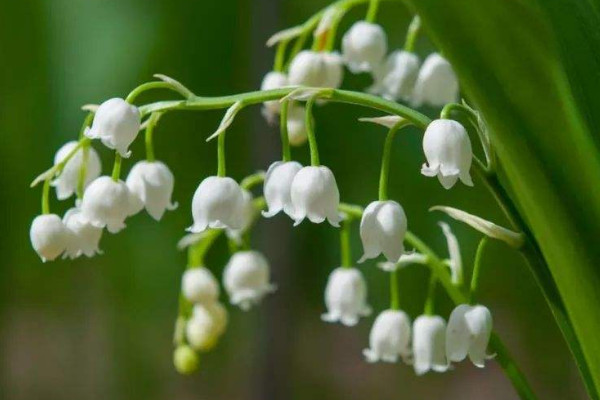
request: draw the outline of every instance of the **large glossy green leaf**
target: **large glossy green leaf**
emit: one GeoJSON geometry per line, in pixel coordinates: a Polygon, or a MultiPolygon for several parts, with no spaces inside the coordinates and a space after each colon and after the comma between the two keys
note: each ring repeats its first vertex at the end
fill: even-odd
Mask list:
{"type": "Polygon", "coordinates": [[[600,262],[600,247],[597,243],[600,233],[600,166],[598,150],[600,119],[600,78],[598,42],[597,0],[541,0],[537,1],[495,0],[412,0],[413,7],[422,17],[427,32],[455,67],[467,96],[483,113],[491,128],[492,140],[498,154],[504,174],[504,183],[532,232],[536,242],[542,252],[554,282],[545,281],[543,268],[536,270],[557,316],[566,310],[566,317],[560,324],[581,369],[592,397],[596,398],[600,380],[600,262]],[[574,59],[567,60],[571,51],[576,51],[574,59]]]}

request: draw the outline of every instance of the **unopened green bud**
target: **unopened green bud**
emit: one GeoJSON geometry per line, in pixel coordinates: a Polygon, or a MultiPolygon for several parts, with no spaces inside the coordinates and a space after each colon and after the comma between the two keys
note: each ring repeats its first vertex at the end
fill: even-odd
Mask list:
{"type": "Polygon", "coordinates": [[[196,352],[190,347],[186,345],[181,345],[175,349],[173,359],[174,365],[177,371],[182,374],[188,375],[197,371],[199,366],[199,358],[196,352]]]}

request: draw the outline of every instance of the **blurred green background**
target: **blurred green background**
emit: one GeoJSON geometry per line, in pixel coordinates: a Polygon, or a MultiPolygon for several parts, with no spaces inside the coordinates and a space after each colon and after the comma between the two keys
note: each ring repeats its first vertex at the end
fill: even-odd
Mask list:
{"type": "MultiPolygon", "coordinates": [[[[96,258],[42,264],[30,246],[28,235],[30,222],[39,211],[40,188],[28,189],[31,179],[48,167],[61,144],[76,137],[84,115],[79,106],[126,94],[157,72],[173,76],[201,95],[223,95],[256,89],[272,64],[273,52],[263,44],[274,31],[302,22],[327,2],[258,0],[233,1],[137,0],[2,0],[0,15],[0,172],[2,223],[0,286],[0,395],[1,399],[262,399],[433,399],[516,399],[516,394],[495,361],[482,371],[465,362],[449,372],[417,378],[406,365],[368,365],[362,358],[373,316],[352,329],[323,323],[319,317],[324,310],[322,297],[327,275],[339,262],[338,232],[326,225],[303,224],[295,229],[285,216],[259,221],[252,243],[269,257],[278,292],[248,314],[230,307],[230,326],[218,348],[201,358],[201,373],[181,378],[171,366],[171,338],[185,256],[174,247],[191,222],[190,207],[192,194],[201,179],[216,172],[216,144],[203,141],[217,126],[223,112],[171,113],[163,117],[155,135],[157,157],[169,165],[177,178],[174,197],[181,206],[157,224],[143,212],[128,220],[128,229],[116,235],[104,234],[101,246],[105,254],[96,258]]],[[[585,399],[577,371],[541,295],[519,255],[496,242],[486,252],[480,298],[492,311],[496,327],[542,399],[585,399]]],[[[477,183],[474,189],[460,185],[445,192],[436,180],[423,178],[419,172],[423,159],[418,132],[409,130],[397,137],[393,152],[390,195],[405,207],[411,228],[444,256],[447,248],[437,222],[441,216],[426,211],[434,204],[452,205],[495,221],[504,222],[489,195],[477,183]]],[[[352,106],[331,104],[316,110],[317,132],[322,161],[335,172],[343,201],[366,204],[376,197],[380,156],[385,130],[357,122],[357,117],[379,114],[352,106]]],[[[228,134],[228,173],[237,180],[279,159],[278,131],[266,124],[257,107],[242,112],[228,134]]],[[[414,319],[422,311],[428,271],[413,265],[400,273],[402,306],[414,319]]],[[[398,4],[383,4],[379,20],[386,28],[391,49],[401,47],[410,14],[398,4]]],[[[388,306],[387,276],[371,263],[360,266],[368,278],[370,301],[376,311],[388,306]]],[[[468,274],[479,235],[462,225],[450,223],[459,237],[468,274]]],[[[209,257],[211,269],[219,276],[227,257],[226,244],[220,241],[209,257]]],[[[368,76],[352,77],[347,73],[343,86],[360,90],[371,84],[368,76]]],[[[452,307],[447,298],[439,294],[437,310],[446,319],[452,307]]],[[[365,13],[362,8],[347,14],[340,32],[365,13]]],[[[153,93],[139,99],[142,103],[172,97],[169,93],[153,93]]],[[[112,159],[108,151],[96,143],[108,172],[112,159]]],[[[418,50],[423,56],[432,50],[426,38],[419,41],[418,50]]],[[[292,152],[302,163],[308,160],[307,147],[292,152]]],[[[357,228],[353,232],[354,256],[361,254],[357,228]]],[[[52,202],[52,210],[61,213],[71,204],[52,202]]],[[[133,145],[134,158],[143,155],[142,142],[133,145]]]]}

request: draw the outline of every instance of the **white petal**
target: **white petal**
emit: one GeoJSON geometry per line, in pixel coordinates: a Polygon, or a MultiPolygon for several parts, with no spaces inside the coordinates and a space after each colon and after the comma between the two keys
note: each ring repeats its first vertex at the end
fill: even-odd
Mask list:
{"type": "Polygon", "coordinates": [[[470,332],[465,317],[466,313],[471,310],[471,306],[462,303],[453,310],[449,318],[446,334],[446,354],[449,361],[459,362],[465,359],[469,350],[470,342],[470,332]]]}

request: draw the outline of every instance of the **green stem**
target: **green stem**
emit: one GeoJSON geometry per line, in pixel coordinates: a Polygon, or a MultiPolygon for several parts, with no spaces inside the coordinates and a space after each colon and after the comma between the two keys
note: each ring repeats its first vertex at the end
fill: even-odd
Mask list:
{"type": "Polygon", "coordinates": [[[279,43],[278,43],[274,61],[274,65],[273,70],[277,72],[283,72],[284,68],[285,56],[286,51],[289,40],[284,40],[279,43]]]}
{"type": "Polygon", "coordinates": [[[225,145],[225,136],[226,132],[222,132],[218,137],[218,163],[217,176],[222,177],[226,177],[226,168],[225,145]]]}
{"type": "Polygon", "coordinates": [[[264,181],[265,177],[265,173],[261,171],[256,173],[255,173],[243,178],[240,184],[241,187],[246,190],[250,190],[256,186],[262,184],[264,181]]]}
{"type": "Polygon", "coordinates": [[[424,314],[430,316],[434,315],[435,303],[435,296],[437,284],[437,278],[436,274],[432,270],[430,277],[428,285],[427,295],[424,307],[424,314]]]}
{"type": "Polygon", "coordinates": [[[50,184],[51,180],[49,179],[45,179],[42,191],[41,206],[42,214],[49,214],[50,212],[49,197],[50,188],[50,184]]]}
{"type": "Polygon", "coordinates": [[[85,138],[85,133],[86,129],[90,126],[93,121],[94,117],[94,113],[93,112],[89,112],[86,116],[82,125],[79,132],[78,140],[80,140],[80,141],[85,138]]]}
{"type": "Polygon", "coordinates": [[[475,297],[478,289],[479,279],[481,269],[482,265],[482,256],[488,242],[489,242],[488,237],[484,236],[481,240],[478,246],[476,253],[472,275],[470,284],[469,299],[469,304],[475,304],[475,297]]]}
{"type": "Polygon", "coordinates": [[[389,170],[391,158],[391,151],[394,137],[400,128],[406,125],[406,123],[404,120],[395,124],[388,132],[385,140],[382,158],[380,174],[379,187],[379,200],[384,201],[388,199],[388,194],[389,170]]]}
{"type": "MultiPolygon", "coordinates": [[[[146,91],[156,89],[169,89],[183,95],[184,94],[170,83],[161,81],[151,81],[153,82],[148,82],[140,85],[131,91],[125,100],[132,105],[139,95],[146,91]]],[[[183,96],[188,98],[189,94],[183,96]]]]}
{"type": "Polygon", "coordinates": [[[365,19],[365,21],[369,22],[370,23],[375,23],[377,15],[377,13],[379,5],[379,0],[370,0],[369,5],[365,19]]]}
{"type": "Polygon", "coordinates": [[[284,162],[291,161],[291,151],[289,141],[288,127],[287,124],[289,105],[289,101],[285,101],[281,104],[280,115],[280,130],[282,149],[282,159],[284,162]]]}
{"type": "Polygon", "coordinates": [[[345,8],[338,11],[333,20],[330,27],[329,31],[327,35],[327,40],[324,47],[324,51],[331,52],[335,46],[335,42],[339,25],[345,14],[348,8],[345,8]]]}
{"type": "Polygon", "coordinates": [[[320,164],[318,149],[318,147],[314,130],[313,118],[312,113],[312,109],[316,99],[315,97],[310,97],[307,102],[306,105],[305,124],[310,148],[311,166],[319,166],[320,164]]]}
{"type": "Polygon", "coordinates": [[[117,152],[115,152],[115,158],[112,173],[112,179],[116,182],[118,182],[120,178],[120,173],[121,169],[122,159],[121,155],[117,152]]]}
{"type": "Polygon", "coordinates": [[[344,267],[350,268],[353,266],[352,259],[350,237],[351,229],[351,223],[350,219],[342,221],[340,232],[340,246],[341,262],[341,266],[344,267]]]}
{"type": "Polygon", "coordinates": [[[147,161],[151,162],[155,161],[155,156],[153,142],[153,134],[157,123],[160,118],[161,113],[152,113],[148,121],[148,124],[145,131],[145,141],[146,157],[147,161]]]}
{"type": "Polygon", "coordinates": [[[88,144],[83,146],[82,151],[82,162],[79,170],[76,194],[78,199],[82,199],[85,187],[85,183],[87,171],[87,166],[89,158],[90,145],[88,144]]]}
{"type": "Polygon", "coordinates": [[[404,46],[404,50],[408,52],[414,52],[415,47],[421,28],[421,20],[419,16],[415,15],[412,20],[408,28],[405,42],[404,46]]]}
{"type": "Polygon", "coordinates": [[[390,272],[390,309],[395,310],[399,310],[400,308],[399,290],[398,279],[398,267],[390,272]]]}

